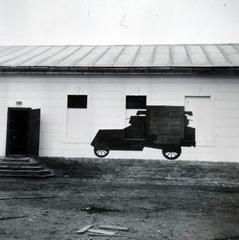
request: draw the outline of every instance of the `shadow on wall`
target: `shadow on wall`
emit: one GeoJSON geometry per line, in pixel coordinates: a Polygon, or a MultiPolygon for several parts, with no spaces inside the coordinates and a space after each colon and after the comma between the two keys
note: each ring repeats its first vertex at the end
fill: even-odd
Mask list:
{"type": "Polygon", "coordinates": [[[165,158],[172,160],[177,159],[181,154],[181,146],[187,147],[196,146],[195,137],[195,128],[189,127],[188,115],[192,116],[192,112],[186,112],[183,106],[147,106],[145,111],[138,111],[136,116],[131,116],[129,123],[131,123],[129,127],[122,129],[99,130],[91,144],[94,148],[94,152],[97,157],[106,157],[111,150],[126,151],[142,151],[145,147],[161,149],[165,158]]]}

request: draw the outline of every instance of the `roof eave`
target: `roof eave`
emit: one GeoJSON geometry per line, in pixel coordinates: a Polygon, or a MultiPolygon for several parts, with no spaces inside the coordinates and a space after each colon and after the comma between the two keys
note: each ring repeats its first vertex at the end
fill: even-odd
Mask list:
{"type": "Polygon", "coordinates": [[[159,66],[161,67],[153,66],[155,67],[150,66],[150,67],[145,66],[139,67],[140,66],[135,67],[129,66],[131,67],[105,67],[101,66],[93,67],[82,67],[84,66],[76,67],[67,67],[45,66],[15,66],[11,67],[7,66],[0,66],[0,75],[20,74],[21,75],[49,75],[64,74],[68,75],[87,74],[198,74],[202,75],[206,74],[219,75],[223,74],[228,75],[239,75],[239,67],[235,66],[201,66],[189,67],[173,66],[166,67],[159,66]]]}

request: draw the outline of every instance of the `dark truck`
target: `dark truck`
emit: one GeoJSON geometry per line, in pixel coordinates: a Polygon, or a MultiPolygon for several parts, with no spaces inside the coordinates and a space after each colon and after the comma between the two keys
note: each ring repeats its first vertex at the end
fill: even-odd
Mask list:
{"type": "Polygon", "coordinates": [[[117,150],[142,151],[144,147],[162,149],[162,152],[165,158],[170,159],[176,159],[181,155],[181,146],[187,147],[196,146],[195,137],[195,128],[189,127],[189,121],[188,116],[192,116],[192,112],[186,112],[183,106],[147,106],[146,111],[138,111],[136,116],[131,116],[130,121],[129,120],[130,126],[123,129],[114,130],[99,130],[91,144],[94,148],[94,152],[96,156],[101,157],[107,156],[110,150],[117,150]]]}

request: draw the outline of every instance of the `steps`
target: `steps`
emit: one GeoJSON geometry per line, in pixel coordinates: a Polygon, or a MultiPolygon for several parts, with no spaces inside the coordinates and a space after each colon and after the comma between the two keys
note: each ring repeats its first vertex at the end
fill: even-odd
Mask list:
{"type": "Polygon", "coordinates": [[[11,177],[32,178],[46,178],[55,176],[51,169],[50,170],[42,166],[35,160],[31,158],[27,157],[2,157],[4,158],[0,158],[0,178],[3,177],[11,177]]]}

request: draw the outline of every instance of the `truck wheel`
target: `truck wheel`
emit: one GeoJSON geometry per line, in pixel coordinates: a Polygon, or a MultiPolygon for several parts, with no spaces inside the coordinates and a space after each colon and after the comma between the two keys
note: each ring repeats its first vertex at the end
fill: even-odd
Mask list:
{"type": "Polygon", "coordinates": [[[181,154],[181,147],[173,149],[166,149],[168,148],[162,149],[163,156],[168,159],[170,160],[174,160],[178,158],[181,154]]]}
{"type": "Polygon", "coordinates": [[[94,148],[94,152],[96,156],[101,158],[105,157],[109,154],[109,150],[104,149],[94,148]]]}

